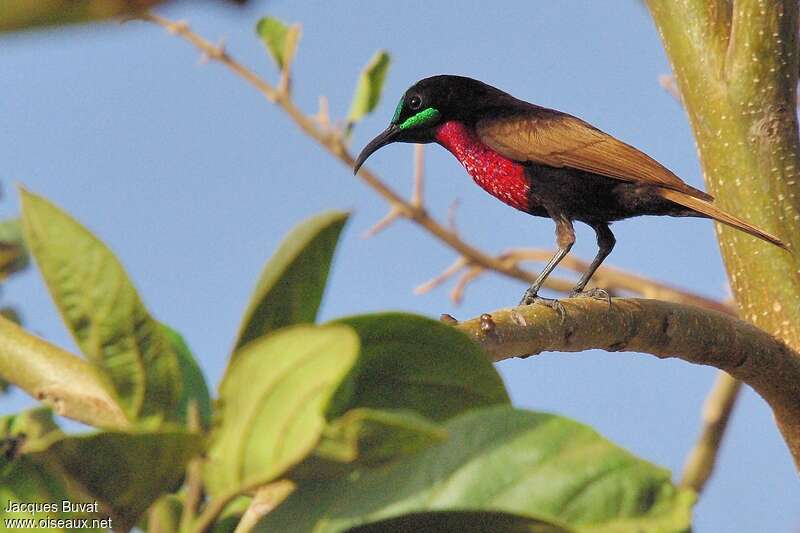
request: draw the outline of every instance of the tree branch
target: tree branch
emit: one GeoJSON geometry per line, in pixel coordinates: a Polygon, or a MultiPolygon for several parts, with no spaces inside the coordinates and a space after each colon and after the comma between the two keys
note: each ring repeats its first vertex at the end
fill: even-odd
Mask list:
{"type": "Polygon", "coordinates": [[[800,356],[785,344],[754,326],[726,314],[692,306],[644,299],[613,299],[610,306],[604,301],[586,298],[562,300],[567,316],[563,322],[557,312],[545,306],[527,306],[491,312],[492,328],[486,328],[487,321],[477,318],[458,324],[457,328],[482,345],[495,361],[536,354],[546,351],[576,352],[591,349],[643,352],[662,358],[676,357],[691,363],[715,367],[748,384],[767,401],[772,408],[779,427],[800,470],[800,356]]]}
{"type": "MultiPolygon", "coordinates": [[[[306,115],[297,107],[289,94],[279,91],[246,67],[234,59],[223,49],[195,33],[183,22],[174,22],[153,14],[144,14],[140,18],[157,24],[188,41],[197,48],[210,60],[219,62],[253,86],[269,100],[286,112],[299,128],[350,169],[356,161],[348,149],[340,133],[333,129],[323,130],[314,118],[306,115]]],[[[404,199],[390,188],[374,174],[363,166],[358,175],[361,179],[381,196],[404,217],[414,222],[436,238],[463,255],[469,257],[474,263],[507,276],[529,282],[536,278],[533,274],[512,266],[505,265],[499,260],[481,251],[465,242],[456,234],[438,223],[422,208],[404,199]]]]}
{"type": "Polygon", "coordinates": [[[724,434],[743,383],[724,372],[720,371],[715,382],[714,386],[705,401],[703,409],[703,424],[700,437],[688,455],[680,482],[681,486],[689,488],[698,493],[702,492],[713,471],[724,434]]]}
{"type": "Polygon", "coordinates": [[[130,424],[114,398],[111,387],[104,378],[90,363],[51,344],[29,333],[4,317],[0,316],[0,378],[12,383],[40,401],[48,405],[58,414],[91,425],[111,429],[127,429],[130,424]]]}

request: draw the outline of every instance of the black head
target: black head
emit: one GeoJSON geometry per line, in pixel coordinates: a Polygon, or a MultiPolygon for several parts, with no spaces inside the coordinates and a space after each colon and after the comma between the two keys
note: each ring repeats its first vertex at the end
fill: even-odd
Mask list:
{"type": "Polygon", "coordinates": [[[489,112],[519,102],[508,94],[477,80],[466,77],[450,75],[439,75],[421,80],[408,89],[399,102],[389,127],[371,141],[362,151],[355,162],[354,171],[356,172],[370,155],[385,145],[396,142],[427,143],[435,141],[437,128],[446,121],[456,120],[471,124],[489,112]]]}

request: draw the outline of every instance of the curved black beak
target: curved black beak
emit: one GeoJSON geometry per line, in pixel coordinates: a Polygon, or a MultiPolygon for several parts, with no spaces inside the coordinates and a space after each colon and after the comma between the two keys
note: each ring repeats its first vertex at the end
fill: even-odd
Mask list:
{"type": "Polygon", "coordinates": [[[360,168],[370,155],[382,147],[398,140],[399,133],[401,132],[400,127],[394,124],[390,124],[389,127],[377,136],[370,142],[366,145],[357,158],[354,165],[354,174],[357,174],[360,168]]]}

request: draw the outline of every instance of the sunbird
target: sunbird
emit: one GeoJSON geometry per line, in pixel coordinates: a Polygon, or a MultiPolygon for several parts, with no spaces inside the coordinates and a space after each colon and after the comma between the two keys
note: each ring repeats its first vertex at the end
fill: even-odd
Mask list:
{"type": "Polygon", "coordinates": [[[478,185],[505,204],[531,215],[550,218],[555,222],[557,251],[525,293],[519,305],[537,303],[558,307],[558,301],[539,297],[538,293],[547,277],[571,249],[575,241],[573,222],[580,221],[593,228],[597,236],[598,252],[569,295],[609,298],[603,289],[585,290],[586,284],[614,247],[616,240],[609,226],[610,222],[643,215],[710,218],[785,249],[786,245],[773,235],[714,206],[712,196],[687,184],[665,167],[644,153],[574,116],[523,101],[480,81],[463,76],[439,75],[420,80],[406,91],[399,103],[388,127],[364,147],[353,166],[356,173],[370,155],[382,147],[395,142],[416,143],[438,143],[454,155],[478,185]]]}

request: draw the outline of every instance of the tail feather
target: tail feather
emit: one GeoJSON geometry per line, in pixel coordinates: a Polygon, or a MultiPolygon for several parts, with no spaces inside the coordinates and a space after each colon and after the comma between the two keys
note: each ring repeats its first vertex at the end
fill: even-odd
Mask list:
{"type": "Polygon", "coordinates": [[[787,250],[789,248],[779,238],[721,210],[712,204],[701,199],[676,191],[669,189],[661,189],[659,192],[662,197],[673,202],[693,210],[709,217],[717,221],[742,231],[787,250]]]}

